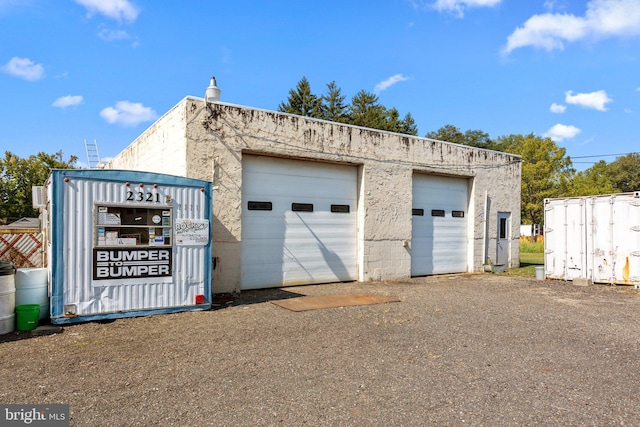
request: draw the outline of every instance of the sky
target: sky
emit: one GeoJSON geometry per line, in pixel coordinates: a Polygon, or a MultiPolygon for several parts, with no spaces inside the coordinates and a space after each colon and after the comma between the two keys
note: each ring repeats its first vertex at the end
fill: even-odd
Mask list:
{"type": "Polygon", "coordinates": [[[118,154],[160,117],[187,96],[203,97],[211,76],[215,75],[222,102],[275,111],[304,76],[315,94],[322,95],[333,80],[348,101],[362,89],[376,94],[383,106],[413,115],[421,137],[446,125],[486,132],[492,138],[514,134],[531,134],[551,138],[571,156],[575,169],[585,169],[600,160],[613,161],[617,155],[640,151],[640,0],[380,0],[324,1],[194,0],[0,0],[0,150],[24,157],[41,152],[77,156],[80,168],[88,164],[85,142],[96,143],[103,161],[118,154]]]}

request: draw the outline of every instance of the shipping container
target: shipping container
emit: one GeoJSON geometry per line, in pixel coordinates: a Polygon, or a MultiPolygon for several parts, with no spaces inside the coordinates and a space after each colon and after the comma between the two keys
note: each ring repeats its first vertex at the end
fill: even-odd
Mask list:
{"type": "Polygon", "coordinates": [[[640,192],[553,199],[545,199],[544,219],[545,245],[545,274],[547,278],[567,280],[578,278],[590,279],[595,283],[640,285],[640,192]]]}
{"type": "Polygon", "coordinates": [[[120,170],[90,170],[53,170],[46,184],[47,201],[44,209],[47,264],[49,279],[50,315],[52,323],[59,324],[184,311],[208,309],[211,305],[211,246],[212,184],[206,181],[155,173],[120,170]]]}

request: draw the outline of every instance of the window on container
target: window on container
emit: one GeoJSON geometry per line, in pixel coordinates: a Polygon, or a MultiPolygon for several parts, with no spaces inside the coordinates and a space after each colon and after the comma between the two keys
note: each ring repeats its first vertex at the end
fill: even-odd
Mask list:
{"type": "Polygon", "coordinates": [[[464,218],[464,211],[460,211],[454,210],[452,212],[452,217],[457,218],[464,218]]]}
{"type": "Polygon", "coordinates": [[[424,216],[424,209],[419,209],[415,208],[413,209],[412,210],[412,215],[417,216],[424,216]]]}
{"type": "Polygon", "coordinates": [[[272,202],[256,201],[249,201],[248,204],[248,210],[252,210],[271,211],[272,209],[272,202]]]}
{"type": "Polygon", "coordinates": [[[166,207],[155,208],[137,207],[122,205],[97,205],[94,226],[95,246],[170,246],[172,242],[172,208],[166,207]]]}
{"type": "Polygon", "coordinates": [[[431,216],[434,217],[445,217],[445,211],[443,210],[435,210],[435,209],[431,211],[431,216]]]}
{"type": "Polygon", "coordinates": [[[332,204],[331,207],[331,212],[334,213],[349,213],[350,211],[350,205],[342,205],[332,204]]]}
{"type": "Polygon", "coordinates": [[[292,203],[292,208],[291,206],[292,211],[297,212],[312,212],[314,211],[313,206],[313,204],[305,203],[292,203]]]}
{"type": "Polygon", "coordinates": [[[500,218],[499,221],[499,238],[502,239],[506,239],[507,237],[507,219],[505,218],[500,218]]]}

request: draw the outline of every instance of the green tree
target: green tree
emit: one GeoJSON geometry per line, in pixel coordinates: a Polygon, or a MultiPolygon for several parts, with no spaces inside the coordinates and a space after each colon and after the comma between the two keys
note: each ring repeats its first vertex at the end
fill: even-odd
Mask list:
{"type": "Polygon", "coordinates": [[[465,142],[463,144],[479,148],[488,149],[492,150],[496,148],[496,143],[489,136],[489,134],[479,130],[467,130],[464,136],[465,142]]]}
{"type": "Polygon", "coordinates": [[[536,136],[532,133],[528,135],[511,135],[497,138],[496,147],[501,151],[516,154],[522,156],[521,207],[521,215],[523,223],[539,224],[543,223],[543,203],[545,198],[561,197],[568,187],[574,172],[570,158],[566,156],[566,149],[557,146],[553,140],[536,136]]]}
{"type": "Polygon", "coordinates": [[[394,107],[385,111],[385,119],[383,123],[383,128],[380,130],[385,130],[393,132],[397,132],[400,127],[401,121],[399,111],[394,107]]]}
{"type": "Polygon", "coordinates": [[[426,134],[426,138],[436,139],[437,140],[455,143],[464,144],[464,134],[455,126],[448,124],[434,132],[430,132],[426,134]]]}
{"type": "Polygon", "coordinates": [[[38,217],[38,211],[32,207],[32,186],[39,186],[44,184],[49,175],[51,169],[73,169],[77,156],[70,156],[69,160],[65,161],[61,151],[55,154],[48,154],[41,152],[24,159],[6,150],[4,159],[0,159],[0,219],[10,222],[26,217],[38,217]]]}
{"type": "Polygon", "coordinates": [[[353,125],[385,130],[387,121],[386,109],[380,104],[378,98],[375,94],[361,89],[352,99],[351,104],[349,107],[349,123],[353,125]]]}
{"type": "Polygon", "coordinates": [[[611,178],[610,166],[604,161],[600,161],[591,167],[574,175],[563,196],[573,197],[615,193],[617,191],[611,178]]]}
{"type": "Polygon", "coordinates": [[[417,136],[418,134],[418,130],[417,126],[413,117],[410,113],[407,113],[402,120],[399,125],[398,132],[405,134],[417,136]]]}
{"type": "Polygon", "coordinates": [[[327,94],[321,97],[320,110],[320,118],[330,121],[345,123],[348,119],[347,111],[348,107],[345,103],[344,105],[345,96],[341,94],[341,89],[332,80],[327,86],[327,94]]]}
{"type": "Polygon", "coordinates": [[[608,171],[614,187],[619,192],[629,192],[640,191],[640,153],[631,153],[624,156],[619,157],[608,166],[608,171]]]}
{"type": "Polygon", "coordinates": [[[496,144],[489,136],[489,134],[479,130],[468,130],[463,133],[460,129],[453,125],[447,124],[434,132],[430,132],[425,136],[428,138],[434,139],[466,145],[479,148],[490,149],[496,149],[496,144]]]}
{"type": "Polygon", "coordinates": [[[279,104],[278,111],[336,122],[413,135],[417,135],[418,131],[415,121],[409,112],[401,120],[399,111],[395,108],[388,109],[379,103],[377,95],[363,90],[359,91],[352,99],[351,104],[344,104],[345,97],[334,81],[327,84],[327,93],[319,97],[312,93],[308,80],[304,76],[298,83],[295,89],[290,89],[287,101],[279,104]]]}
{"type": "Polygon", "coordinates": [[[304,75],[298,83],[295,90],[291,89],[286,103],[282,102],[278,107],[278,111],[293,114],[317,118],[321,118],[321,100],[311,92],[311,88],[309,82],[304,75]]]}

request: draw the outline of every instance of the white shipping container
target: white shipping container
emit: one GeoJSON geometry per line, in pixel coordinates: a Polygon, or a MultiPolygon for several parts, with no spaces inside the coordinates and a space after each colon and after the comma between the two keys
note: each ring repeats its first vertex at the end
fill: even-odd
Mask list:
{"type": "Polygon", "coordinates": [[[640,285],[640,192],[545,200],[545,275],[549,278],[567,280],[578,278],[587,278],[596,283],[640,285]]]}
{"type": "Polygon", "coordinates": [[[46,227],[47,266],[49,275],[50,313],[52,323],[57,324],[181,311],[208,309],[211,305],[211,249],[212,187],[210,182],[155,173],[115,170],[53,170],[47,183],[46,227]]]}

